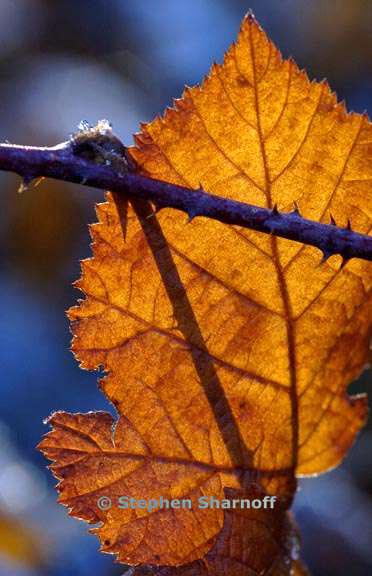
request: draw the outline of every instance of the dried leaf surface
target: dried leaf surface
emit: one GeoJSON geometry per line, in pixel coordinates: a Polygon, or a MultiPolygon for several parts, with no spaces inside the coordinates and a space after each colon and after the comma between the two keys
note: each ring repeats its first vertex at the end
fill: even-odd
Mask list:
{"type": "MultiPolygon", "coordinates": [[[[260,574],[274,575],[278,576],[288,574],[291,568],[301,567],[293,558],[293,554],[297,551],[297,535],[291,520],[287,515],[285,507],[281,507],[274,510],[229,510],[225,511],[224,525],[213,547],[202,560],[198,560],[180,567],[155,566],[139,567],[132,572],[132,576],[146,576],[152,574],[156,576],[215,576],[256,576],[260,574]]],[[[258,490],[251,489],[242,491],[232,490],[227,490],[226,494],[231,500],[235,498],[248,498],[252,499],[263,496],[258,490]]],[[[293,575],[306,574],[294,571],[293,575]]]]}
{"type": "MultiPolygon", "coordinates": [[[[60,501],[69,507],[73,515],[96,524],[103,551],[114,552],[123,563],[170,566],[192,564],[170,574],[289,574],[293,550],[281,544],[289,521],[282,518],[295,490],[295,475],[319,473],[339,464],[366,418],[366,398],[348,398],[346,388],[366,362],[371,321],[371,264],[352,260],[341,270],[337,256],[320,267],[318,250],[199,217],[186,226],[185,216],[167,208],[154,215],[152,206],[136,200],[128,209],[123,200],[108,194],[108,202],[98,205],[99,223],[91,227],[94,257],[82,263],[83,275],[78,285],[87,297],[69,312],[74,335],[73,350],[85,370],[103,367],[107,374],[100,387],[120,414],[116,422],[106,413],[75,414],[57,413],[49,419],[54,429],[42,440],[41,449],[53,461],[52,470],[60,481],[60,501]],[[97,506],[98,497],[172,498],[225,497],[225,490],[255,491],[258,487],[266,494],[280,496],[276,517],[257,523],[250,514],[224,516],[223,510],[118,510],[101,511],[97,506]],[[252,557],[252,529],[260,542],[261,556],[252,557]],[[220,557],[224,546],[230,547],[226,562],[237,562],[226,569],[220,557]],[[261,536],[279,520],[271,541],[261,536]]],[[[295,200],[306,217],[328,222],[330,211],[339,224],[351,219],[354,229],[368,234],[371,227],[372,129],[365,115],[347,114],[326,83],[312,83],[291,59],[285,62],[252,17],[244,19],[237,43],[230,48],[222,66],[215,65],[201,87],[189,88],[171,110],[142,128],[130,153],[144,175],[197,188],[200,184],[209,192],[258,205],[291,210],[295,200]]]]}

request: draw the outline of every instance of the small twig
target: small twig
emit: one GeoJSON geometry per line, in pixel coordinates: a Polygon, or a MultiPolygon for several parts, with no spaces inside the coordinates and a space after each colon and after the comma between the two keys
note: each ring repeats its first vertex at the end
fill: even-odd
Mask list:
{"type": "MultiPolygon", "coordinates": [[[[309,220],[301,216],[296,206],[292,212],[279,212],[276,206],[272,209],[262,208],[210,194],[201,188],[194,190],[142,176],[134,171],[119,170],[116,163],[106,159],[97,163],[97,159],[78,153],[72,139],[51,148],[20,146],[4,143],[0,145],[0,169],[15,172],[21,176],[26,184],[39,177],[48,177],[121,193],[133,198],[141,198],[152,202],[158,209],[168,207],[186,212],[191,220],[197,216],[209,217],[227,224],[237,225],[317,247],[323,252],[323,261],[335,254],[341,255],[344,263],[354,257],[372,261],[372,237],[354,232],[349,227],[341,228],[334,224],[325,224],[309,220]]],[[[115,150],[110,157],[118,158],[115,150]]]]}

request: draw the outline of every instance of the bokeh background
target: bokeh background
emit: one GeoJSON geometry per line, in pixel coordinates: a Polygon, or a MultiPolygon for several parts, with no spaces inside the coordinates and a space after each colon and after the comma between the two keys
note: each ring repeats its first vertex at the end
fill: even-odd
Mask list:
{"type": "MultiPolygon", "coordinates": [[[[292,55],[311,77],[319,80],[326,76],[341,100],[345,99],[349,110],[372,112],[372,4],[371,0],[70,0],[0,0],[0,140],[37,145],[51,145],[68,138],[82,118],[93,123],[107,117],[127,145],[141,121],[149,121],[180,95],[184,84],[195,85],[208,70],[213,60],[221,61],[224,52],[235,37],[242,17],[250,8],[286,57],[292,55]]],[[[103,199],[103,192],[48,180],[19,196],[16,191],[20,181],[13,175],[1,173],[0,242],[0,355],[1,377],[0,422],[0,576],[112,576],[122,574],[124,568],[114,564],[112,557],[98,553],[98,540],[87,533],[85,524],[68,517],[64,509],[56,504],[55,483],[35,445],[46,430],[43,419],[56,409],[76,411],[111,408],[96,386],[97,374],[81,371],[69,350],[70,334],[65,312],[80,296],[71,284],[79,275],[79,259],[90,256],[87,224],[95,220],[94,203],[103,199]]],[[[303,555],[314,576],[372,575],[372,429],[370,424],[359,438],[342,467],[319,478],[303,480],[294,510],[303,538],[303,555]]],[[[372,380],[370,370],[351,386],[352,391],[364,391],[372,380]]]]}

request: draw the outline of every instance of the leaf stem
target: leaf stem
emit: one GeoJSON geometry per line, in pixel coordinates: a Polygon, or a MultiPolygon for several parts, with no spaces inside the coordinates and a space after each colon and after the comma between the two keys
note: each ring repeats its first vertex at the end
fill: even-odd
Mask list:
{"type": "Polygon", "coordinates": [[[333,223],[326,224],[303,218],[296,206],[292,212],[280,212],[275,205],[272,209],[259,207],[208,193],[201,188],[195,190],[146,177],[134,171],[118,170],[114,163],[107,160],[102,164],[77,154],[71,140],[52,147],[34,147],[0,143],[0,170],[11,171],[20,175],[26,184],[39,177],[47,177],[81,184],[123,194],[129,198],[140,198],[150,201],[159,209],[167,207],[181,210],[188,214],[190,220],[198,216],[208,217],[226,224],[235,225],[274,235],[316,247],[323,252],[322,262],[334,254],[340,255],[343,259],[342,265],[353,257],[372,261],[372,237],[355,232],[350,227],[342,228],[333,223]]]}

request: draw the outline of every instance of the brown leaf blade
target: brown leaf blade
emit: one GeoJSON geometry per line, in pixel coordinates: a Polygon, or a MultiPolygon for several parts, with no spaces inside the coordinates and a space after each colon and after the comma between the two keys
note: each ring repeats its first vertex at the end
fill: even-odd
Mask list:
{"type": "MultiPolygon", "coordinates": [[[[54,462],[51,469],[60,481],[60,501],[71,509],[73,515],[100,525],[95,529],[104,551],[116,553],[120,561],[132,564],[186,566],[158,574],[251,574],[262,571],[278,575],[302,570],[293,557],[294,544],[281,545],[290,532],[286,512],[295,491],[295,475],[319,473],[339,464],[366,418],[366,398],[348,398],[345,387],[360,372],[366,360],[370,333],[372,271],[369,263],[351,261],[341,271],[336,257],[320,268],[316,249],[200,218],[186,226],[184,216],[167,209],[155,215],[151,206],[135,200],[124,214],[121,198],[109,195],[107,203],[98,205],[98,224],[91,226],[94,258],[82,262],[83,275],[78,284],[87,298],[69,312],[74,335],[73,350],[85,370],[102,366],[107,374],[100,387],[120,414],[116,422],[107,414],[55,414],[50,419],[53,429],[42,441],[40,448],[54,462]],[[260,523],[249,514],[223,513],[222,509],[192,510],[100,510],[96,501],[106,495],[114,502],[122,495],[137,498],[197,498],[201,495],[223,499],[227,491],[249,491],[258,486],[263,494],[279,496],[276,514],[263,511],[260,523]],[[252,556],[251,526],[263,552],[270,546],[267,530],[277,524],[269,553],[252,556]],[[227,573],[222,561],[224,546],[230,546],[227,573]]],[[[292,61],[284,61],[252,17],[245,18],[237,43],[230,48],[222,66],[214,66],[202,86],[188,89],[173,109],[143,128],[130,154],[145,175],[197,188],[201,183],[208,192],[263,206],[291,209],[295,200],[306,217],[326,221],[330,210],[338,222],[351,219],[356,230],[370,233],[372,204],[368,190],[372,176],[370,157],[372,129],[366,117],[345,112],[325,83],[311,83],[292,61]]]]}
{"type": "Polygon", "coordinates": [[[145,570],[154,570],[155,564],[164,564],[158,574],[173,574],[165,565],[184,564],[183,568],[175,569],[174,574],[223,574],[237,575],[253,573],[284,574],[285,568],[289,570],[298,550],[297,535],[287,514],[288,498],[277,501],[275,507],[270,507],[270,496],[264,493],[258,482],[251,481],[244,489],[222,489],[218,471],[201,463],[163,459],[149,455],[142,444],[136,442],[132,427],[126,427],[119,421],[112,439],[112,417],[106,413],[72,414],[57,412],[49,419],[54,430],[45,436],[41,448],[49,458],[59,463],[51,466],[53,473],[61,480],[59,502],[70,507],[71,514],[90,523],[103,523],[100,527],[90,530],[100,537],[103,552],[117,552],[120,561],[130,564],[154,564],[145,570]],[[187,497],[193,502],[191,511],[185,508],[152,511],[119,509],[115,505],[108,511],[100,510],[97,502],[108,493],[113,505],[124,494],[138,500],[145,498],[147,502],[156,501],[160,494],[169,499],[187,497]],[[233,509],[198,509],[198,498],[207,496],[231,502],[233,509]],[[265,502],[265,495],[268,501],[264,508],[240,508],[239,502],[244,500],[265,502]],[[131,454],[123,450],[131,447],[131,454]]]}
{"type": "MultiPolygon", "coordinates": [[[[277,575],[289,574],[297,562],[298,546],[296,530],[285,506],[270,510],[237,509],[225,511],[224,525],[213,547],[202,560],[198,560],[180,567],[154,566],[142,567],[133,570],[132,576],[145,576],[151,574],[157,576],[193,576],[197,574],[201,576],[254,576],[258,574],[277,575]]],[[[263,497],[262,492],[256,487],[252,487],[243,491],[227,490],[225,496],[231,500],[248,498],[252,500],[263,497]]]]}

